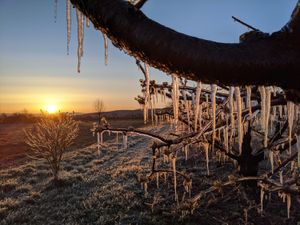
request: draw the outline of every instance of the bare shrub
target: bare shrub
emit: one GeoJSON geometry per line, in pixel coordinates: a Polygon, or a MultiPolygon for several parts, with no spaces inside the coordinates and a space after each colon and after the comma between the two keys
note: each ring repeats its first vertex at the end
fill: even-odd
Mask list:
{"type": "Polygon", "coordinates": [[[63,155],[71,144],[78,135],[79,128],[78,127],[78,122],[76,122],[70,114],[64,113],[59,113],[55,115],[43,114],[41,120],[36,124],[31,129],[25,130],[25,143],[29,146],[27,153],[28,156],[34,159],[45,159],[49,163],[51,171],[53,175],[54,181],[57,181],[60,169],[61,162],[63,158],[63,155]]]}

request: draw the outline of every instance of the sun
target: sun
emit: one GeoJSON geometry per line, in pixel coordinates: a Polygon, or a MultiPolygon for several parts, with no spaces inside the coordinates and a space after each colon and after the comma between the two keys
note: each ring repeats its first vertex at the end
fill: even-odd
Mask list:
{"type": "Polygon", "coordinates": [[[45,108],[48,113],[52,114],[57,112],[58,110],[57,111],[57,106],[53,104],[48,104],[50,105],[46,105],[45,108]]]}

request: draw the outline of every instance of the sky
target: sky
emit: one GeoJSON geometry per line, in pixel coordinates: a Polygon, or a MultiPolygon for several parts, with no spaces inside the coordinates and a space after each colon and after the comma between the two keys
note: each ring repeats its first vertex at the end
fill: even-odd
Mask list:
{"type": "MultiPolygon", "coordinates": [[[[107,66],[104,65],[104,52],[102,34],[93,27],[85,28],[84,47],[84,54],[81,64],[81,73],[77,73],[77,30],[75,10],[72,8],[72,35],[69,55],[67,55],[67,34],[65,8],[65,0],[58,0],[57,15],[56,17],[54,0],[0,0],[0,113],[7,113],[20,112],[25,109],[31,113],[36,113],[47,105],[54,104],[62,111],[89,112],[94,111],[93,102],[98,99],[102,99],[106,110],[131,109],[139,108],[138,104],[134,99],[140,92],[139,79],[144,78],[136,66],[133,58],[125,54],[109,44],[109,62],[107,66]]],[[[233,43],[238,41],[240,35],[248,30],[243,26],[233,21],[231,16],[235,16],[265,32],[273,32],[279,30],[289,19],[297,0],[189,0],[185,1],[179,0],[148,0],[142,10],[148,17],[177,31],[193,36],[216,41],[233,43]]],[[[168,76],[155,69],[151,69],[151,78],[160,82],[171,80],[168,76]]]]}

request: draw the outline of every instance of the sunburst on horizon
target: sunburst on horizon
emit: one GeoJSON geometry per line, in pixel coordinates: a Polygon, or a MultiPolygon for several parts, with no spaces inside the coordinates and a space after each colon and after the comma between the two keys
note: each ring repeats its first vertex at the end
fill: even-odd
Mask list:
{"type": "Polygon", "coordinates": [[[54,113],[58,112],[58,108],[57,105],[53,104],[49,104],[45,106],[45,110],[50,114],[54,114],[54,113]]]}

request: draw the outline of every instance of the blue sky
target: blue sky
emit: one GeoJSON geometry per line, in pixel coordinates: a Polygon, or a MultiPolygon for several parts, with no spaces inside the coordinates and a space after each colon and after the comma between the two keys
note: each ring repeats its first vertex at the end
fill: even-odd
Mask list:
{"type": "MultiPolygon", "coordinates": [[[[66,31],[65,0],[58,0],[58,8],[56,22],[54,17],[55,13],[54,0],[0,0],[0,112],[17,112],[25,108],[31,112],[36,112],[46,104],[57,104],[61,110],[66,111],[88,112],[93,110],[93,102],[98,98],[103,99],[107,110],[122,109],[132,109],[140,106],[132,99],[140,93],[139,80],[142,76],[135,66],[134,59],[126,55],[110,45],[109,52],[109,66],[104,66],[104,55],[102,35],[92,27],[85,29],[84,48],[84,56],[82,60],[81,73],[76,72],[77,57],[76,53],[77,45],[75,9],[72,13],[72,36],[69,56],[66,51],[66,31]]],[[[154,0],[149,0],[142,10],[146,15],[162,24],[189,35],[221,42],[238,42],[239,35],[248,30],[231,19],[232,14],[266,33],[278,30],[287,22],[296,3],[296,0],[228,0],[224,1],[210,0],[166,0],[162,1],[154,0]]],[[[152,78],[159,81],[170,80],[167,76],[154,69],[151,69],[152,78]]]]}

